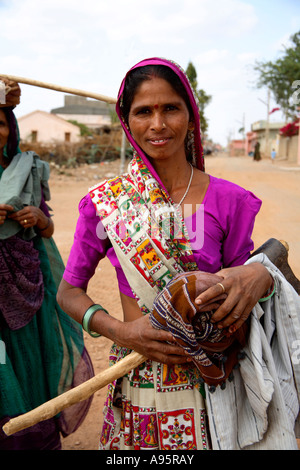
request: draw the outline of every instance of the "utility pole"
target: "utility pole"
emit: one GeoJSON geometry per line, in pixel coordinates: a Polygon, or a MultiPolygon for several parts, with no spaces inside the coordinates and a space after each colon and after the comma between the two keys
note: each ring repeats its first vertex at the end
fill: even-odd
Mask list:
{"type": "Polygon", "coordinates": [[[245,113],[243,113],[243,117],[242,121],[235,120],[238,122],[241,124],[242,124],[242,128],[239,131],[239,133],[241,133],[243,138],[244,148],[244,153],[246,156],[247,152],[247,145],[246,138],[245,121],[245,113]]]}
{"type": "Polygon", "coordinates": [[[267,117],[266,121],[265,138],[265,152],[266,156],[269,156],[270,151],[269,146],[269,131],[270,123],[269,119],[270,105],[270,89],[268,89],[267,98],[267,102],[266,102],[259,98],[260,101],[264,103],[267,107],[267,117]]]}
{"type": "Polygon", "coordinates": [[[126,153],[125,154],[126,146],[126,137],[125,133],[122,128],[122,141],[121,146],[120,163],[120,171],[122,175],[125,169],[126,153]]]}
{"type": "Polygon", "coordinates": [[[269,144],[269,120],[270,102],[270,89],[268,89],[267,106],[267,114],[266,131],[266,143],[265,152],[267,157],[268,157],[270,153],[269,144]]]}
{"type": "Polygon", "coordinates": [[[247,154],[247,148],[246,133],[246,129],[245,125],[246,127],[245,120],[245,113],[243,113],[243,132],[244,148],[245,157],[247,154]]]}

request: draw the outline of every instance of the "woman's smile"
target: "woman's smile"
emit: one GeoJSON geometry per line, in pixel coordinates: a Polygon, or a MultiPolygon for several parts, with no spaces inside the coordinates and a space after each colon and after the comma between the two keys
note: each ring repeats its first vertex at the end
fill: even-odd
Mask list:
{"type": "Polygon", "coordinates": [[[154,145],[157,146],[162,146],[169,142],[170,140],[170,138],[163,138],[161,139],[149,139],[149,142],[154,145]]]}

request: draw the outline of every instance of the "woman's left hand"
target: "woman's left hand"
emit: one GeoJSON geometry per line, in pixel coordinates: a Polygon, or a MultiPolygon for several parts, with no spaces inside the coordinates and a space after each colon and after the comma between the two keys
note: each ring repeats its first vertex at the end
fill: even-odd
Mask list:
{"type": "Polygon", "coordinates": [[[11,214],[8,217],[16,221],[25,228],[36,226],[41,218],[45,218],[46,217],[43,213],[38,207],[32,206],[27,206],[22,209],[11,214]]]}
{"type": "Polygon", "coordinates": [[[8,217],[16,221],[25,228],[36,227],[41,230],[42,228],[46,227],[49,221],[48,217],[44,213],[39,207],[31,206],[27,206],[22,209],[9,215],[8,217]]]}
{"type": "Polygon", "coordinates": [[[196,302],[199,306],[199,311],[203,310],[212,300],[224,293],[222,286],[223,284],[227,296],[223,303],[214,313],[211,320],[216,323],[219,328],[224,328],[229,327],[229,332],[232,333],[238,329],[247,319],[254,306],[264,295],[273,283],[273,279],[268,270],[260,263],[250,263],[252,264],[223,269],[217,273],[224,280],[219,283],[211,287],[197,297],[196,302]]]}

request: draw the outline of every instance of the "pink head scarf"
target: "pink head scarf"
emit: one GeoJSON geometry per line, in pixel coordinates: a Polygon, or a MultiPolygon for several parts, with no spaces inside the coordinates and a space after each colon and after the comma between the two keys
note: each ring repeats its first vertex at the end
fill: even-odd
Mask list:
{"type": "Polygon", "coordinates": [[[126,79],[132,70],[141,67],[151,65],[163,65],[170,68],[180,79],[187,93],[193,114],[194,128],[193,135],[194,133],[194,146],[195,160],[194,165],[200,170],[204,171],[204,165],[203,150],[201,140],[199,110],[195,96],[189,81],[185,73],[181,67],[174,62],[169,60],[158,58],[149,58],[141,61],[131,68],[127,73],[121,84],[118,96],[118,100],[116,106],[116,111],[120,120],[125,133],[128,140],[133,147],[140,156],[153,176],[162,184],[158,176],[151,163],[140,147],[137,144],[133,138],[124,120],[121,103],[126,79]]]}

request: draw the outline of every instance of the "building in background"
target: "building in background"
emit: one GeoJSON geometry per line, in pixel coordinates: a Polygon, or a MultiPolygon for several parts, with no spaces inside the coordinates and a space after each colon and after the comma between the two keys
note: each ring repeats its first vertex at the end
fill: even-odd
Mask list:
{"type": "Polygon", "coordinates": [[[272,149],[275,149],[278,153],[279,145],[279,133],[280,129],[284,126],[284,122],[269,122],[268,124],[266,120],[255,121],[251,126],[251,131],[246,134],[246,143],[247,153],[254,152],[254,148],[257,141],[260,145],[260,150],[263,157],[270,157],[272,149]]]}
{"type": "Polygon", "coordinates": [[[21,142],[48,144],[63,143],[78,143],[81,139],[80,134],[80,130],[78,126],[70,123],[58,116],[44,111],[37,110],[18,118],[18,122],[21,142]]]}
{"type": "Polygon", "coordinates": [[[245,145],[245,140],[241,139],[234,139],[229,142],[229,154],[231,157],[236,156],[243,156],[246,154],[245,145]]]}
{"type": "Polygon", "coordinates": [[[64,106],[59,108],[52,109],[51,113],[64,119],[74,121],[86,125],[89,129],[95,130],[105,126],[110,126],[112,122],[112,115],[115,111],[115,105],[110,104],[95,100],[88,99],[80,96],[66,95],[64,97],[64,106]]]}

